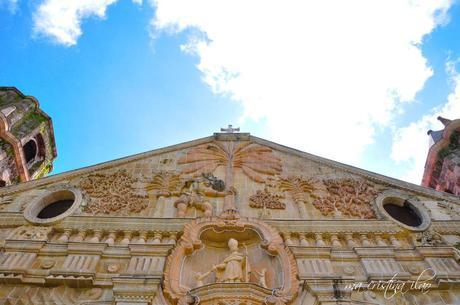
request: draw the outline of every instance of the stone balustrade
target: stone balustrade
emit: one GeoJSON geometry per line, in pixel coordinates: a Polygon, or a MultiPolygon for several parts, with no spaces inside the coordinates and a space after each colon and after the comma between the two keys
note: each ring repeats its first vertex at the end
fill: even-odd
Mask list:
{"type": "Polygon", "coordinates": [[[357,247],[396,247],[405,246],[410,247],[414,246],[414,241],[409,239],[408,237],[403,234],[383,233],[332,233],[329,232],[325,233],[318,232],[314,233],[310,232],[304,233],[300,233],[282,232],[281,235],[286,245],[290,247],[327,247],[341,249],[351,249],[357,247]]]}
{"type": "Polygon", "coordinates": [[[145,230],[133,231],[127,230],[123,231],[119,230],[105,230],[83,229],[64,229],[62,230],[55,230],[51,232],[48,241],[60,243],[75,242],[104,243],[110,246],[126,246],[130,244],[167,244],[174,245],[177,241],[180,232],[173,232],[151,231],[145,230]]]}

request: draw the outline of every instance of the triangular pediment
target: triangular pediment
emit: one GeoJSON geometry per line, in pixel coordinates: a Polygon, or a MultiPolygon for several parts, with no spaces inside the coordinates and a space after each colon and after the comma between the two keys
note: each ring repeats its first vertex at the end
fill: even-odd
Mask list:
{"type": "Polygon", "coordinates": [[[13,212],[23,209],[27,202],[43,193],[67,187],[78,189],[82,194],[83,205],[73,215],[130,215],[158,217],[193,217],[219,214],[230,206],[246,216],[258,218],[289,219],[335,219],[339,218],[362,219],[377,219],[381,217],[376,201],[381,194],[391,192],[432,204],[441,202],[460,203],[457,197],[367,171],[310,154],[243,133],[217,133],[212,136],[159,149],[13,186],[2,190],[3,210],[13,212]]]}

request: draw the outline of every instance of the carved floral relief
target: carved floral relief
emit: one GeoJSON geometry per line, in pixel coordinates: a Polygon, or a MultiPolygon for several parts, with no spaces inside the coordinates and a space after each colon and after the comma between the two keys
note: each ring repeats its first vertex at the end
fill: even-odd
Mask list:
{"type": "Polygon", "coordinates": [[[285,209],[287,205],[279,200],[283,197],[280,195],[271,193],[266,189],[263,190],[258,190],[255,195],[250,196],[249,201],[249,206],[253,208],[257,208],[278,209],[285,209]]]}
{"type": "Polygon", "coordinates": [[[98,173],[89,175],[82,179],[80,186],[86,193],[90,199],[89,203],[84,208],[84,212],[95,214],[127,215],[131,213],[139,213],[147,207],[148,203],[146,199],[147,195],[144,189],[138,186],[138,181],[135,179],[124,170],[119,170],[113,173],[98,173]]]}
{"type": "Polygon", "coordinates": [[[333,179],[323,180],[323,182],[326,187],[328,194],[317,199],[313,203],[314,206],[321,211],[324,216],[338,216],[342,215],[347,216],[364,219],[373,219],[377,217],[372,207],[372,201],[374,200],[378,193],[374,187],[367,181],[359,179],[346,178],[344,179],[333,179]]]}

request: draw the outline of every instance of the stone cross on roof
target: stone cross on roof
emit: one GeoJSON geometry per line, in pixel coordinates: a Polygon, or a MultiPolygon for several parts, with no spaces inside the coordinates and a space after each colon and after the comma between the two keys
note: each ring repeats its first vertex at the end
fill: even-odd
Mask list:
{"type": "Polygon", "coordinates": [[[229,133],[239,132],[240,130],[240,128],[233,128],[232,125],[228,125],[228,127],[226,128],[222,128],[220,129],[222,132],[229,133]]]}

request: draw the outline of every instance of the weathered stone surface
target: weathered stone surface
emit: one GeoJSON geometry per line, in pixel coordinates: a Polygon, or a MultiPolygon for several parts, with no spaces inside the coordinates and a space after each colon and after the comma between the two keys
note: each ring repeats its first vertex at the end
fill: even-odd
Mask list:
{"type": "Polygon", "coordinates": [[[402,182],[303,153],[246,134],[224,133],[190,142],[4,189],[0,193],[0,304],[99,304],[210,304],[294,304],[299,305],[332,304],[457,304],[460,297],[459,252],[455,246],[460,242],[460,199],[449,194],[402,182]],[[42,197],[69,188],[82,193],[76,206],[72,203],[70,215],[53,222],[31,223],[24,216],[25,211],[41,212],[42,197]],[[423,219],[428,229],[407,226],[381,211],[387,202],[398,204],[408,202],[423,219]],[[419,277],[431,287],[426,291],[416,288],[390,296],[375,287],[359,288],[355,285],[392,280],[409,283],[419,277]]]}

